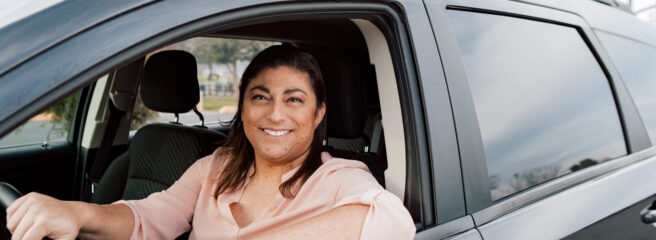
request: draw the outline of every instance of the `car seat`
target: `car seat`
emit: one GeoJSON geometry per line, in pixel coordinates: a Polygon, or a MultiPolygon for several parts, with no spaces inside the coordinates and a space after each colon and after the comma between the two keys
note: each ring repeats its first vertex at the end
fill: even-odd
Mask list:
{"type": "Polygon", "coordinates": [[[331,49],[326,51],[316,52],[314,54],[320,64],[326,87],[327,107],[327,140],[324,147],[332,156],[337,157],[362,161],[366,164],[372,174],[383,187],[385,187],[384,172],[387,168],[380,111],[374,66],[369,63],[369,58],[366,52],[345,48],[347,49],[331,49]]]}
{"type": "Polygon", "coordinates": [[[202,119],[202,115],[196,111],[195,106],[199,101],[199,89],[195,57],[187,52],[174,50],[158,52],[148,59],[141,73],[140,86],[140,92],[144,106],[156,111],[176,114],[176,123],[160,123],[148,124],[137,131],[129,145],[128,151],[117,158],[110,164],[100,180],[96,190],[90,201],[93,203],[106,204],[122,199],[127,200],[144,198],[152,193],[164,190],[174,183],[196,160],[212,153],[226,137],[222,132],[213,131],[201,126],[183,126],[177,122],[177,114],[188,112],[193,109],[202,119]]]}

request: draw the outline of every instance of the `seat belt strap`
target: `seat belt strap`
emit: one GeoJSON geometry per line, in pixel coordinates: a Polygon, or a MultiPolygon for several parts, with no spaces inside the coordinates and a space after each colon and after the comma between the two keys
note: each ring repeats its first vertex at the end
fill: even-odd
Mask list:
{"type": "Polygon", "coordinates": [[[91,169],[87,175],[86,174],[86,179],[89,184],[88,189],[90,188],[92,195],[95,191],[95,186],[99,181],[106,167],[109,156],[110,150],[117,132],[116,130],[126,112],[123,111],[115,107],[111,100],[108,105],[110,110],[108,123],[91,169]]]}

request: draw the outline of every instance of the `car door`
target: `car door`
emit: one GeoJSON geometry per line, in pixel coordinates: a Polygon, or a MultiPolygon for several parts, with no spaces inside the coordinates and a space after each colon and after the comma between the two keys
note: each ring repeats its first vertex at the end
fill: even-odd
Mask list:
{"type": "Polygon", "coordinates": [[[73,174],[76,158],[78,133],[79,131],[81,111],[75,111],[84,104],[86,89],[74,93],[59,101],[45,111],[35,116],[17,128],[0,139],[0,181],[7,182],[24,191],[34,191],[46,193],[61,199],[72,199],[73,174]]]}
{"type": "Polygon", "coordinates": [[[435,32],[444,65],[452,103],[460,153],[467,209],[484,239],[552,239],[565,237],[654,194],[651,184],[631,184],[655,167],[651,144],[627,90],[605,58],[604,53],[597,50],[599,46],[585,21],[575,14],[544,7],[516,2],[468,1],[425,1],[435,32]]]}
{"type": "MultiPolygon", "coordinates": [[[[392,79],[397,79],[401,109],[398,118],[404,120],[399,128],[405,128],[405,145],[400,145],[404,152],[408,168],[398,185],[404,185],[404,200],[424,238],[447,237],[463,232],[467,235],[479,236],[474,227],[472,218],[465,213],[461,183],[453,179],[460,179],[455,142],[451,142],[455,134],[450,115],[441,115],[449,112],[444,78],[438,77],[434,86],[432,82],[420,82],[419,79],[431,79],[439,65],[434,37],[430,33],[430,26],[422,2],[417,0],[399,2],[409,9],[407,13],[397,8],[395,3],[281,3],[265,1],[239,1],[219,2],[209,1],[170,1],[142,2],[131,4],[120,2],[121,10],[102,12],[107,17],[99,21],[78,19],[83,27],[59,30],[73,31],[51,39],[41,40],[44,47],[16,53],[0,61],[0,102],[9,102],[0,112],[0,133],[7,133],[50,104],[70,93],[95,83],[108,83],[97,79],[167,44],[232,24],[243,24],[265,15],[278,16],[313,13],[349,16],[354,19],[372,21],[387,39],[395,71],[392,79]],[[429,145],[426,124],[428,120],[437,122],[448,121],[442,126],[435,125],[430,131],[436,133],[445,130],[433,140],[445,144],[429,145]],[[441,108],[430,111],[434,118],[424,119],[424,107],[429,104],[423,96],[428,96],[428,101],[439,100],[441,108]],[[444,94],[438,97],[421,94],[423,85],[444,94]],[[33,87],[34,81],[20,81],[20,79],[49,79],[48,85],[33,87]],[[9,88],[13,91],[20,90],[26,92],[22,98],[13,98],[9,88]],[[437,171],[441,174],[438,186],[433,185],[432,176],[437,171]],[[435,195],[437,189],[445,189],[453,193],[435,195]],[[423,66],[419,76],[416,72],[415,61],[423,66]],[[433,163],[446,168],[430,168],[433,163]],[[429,156],[443,154],[442,149],[445,155],[433,159],[429,156]],[[421,47],[427,47],[427,53],[420,53],[421,47]],[[409,28],[414,33],[410,36],[406,35],[409,28]],[[69,56],[62,65],[62,56],[69,56]]],[[[28,42],[30,35],[17,35],[6,42],[28,42]]],[[[67,11],[80,10],[65,1],[56,7],[67,11]]],[[[82,152],[90,153],[98,144],[81,144],[82,152]]],[[[37,19],[42,22],[61,18],[50,19],[46,16],[58,15],[56,11],[37,19]]],[[[82,139],[89,133],[92,138],[97,135],[85,126],[82,139]]],[[[100,7],[89,2],[88,9],[96,9],[100,7]]],[[[94,92],[108,88],[96,86],[94,92]]],[[[78,179],[84,177],[77,172],[78,179]]],[[[71,24],[64,20],[63,25],[71,24]]]]}

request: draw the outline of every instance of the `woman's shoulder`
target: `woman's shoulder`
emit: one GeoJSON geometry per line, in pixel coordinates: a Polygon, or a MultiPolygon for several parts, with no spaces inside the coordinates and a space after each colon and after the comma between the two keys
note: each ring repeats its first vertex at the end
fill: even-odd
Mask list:
{"type": "Polygon", "coordinates": [[[332,157],[328,152],[322,152],[322,159],[323,163],[316,171],[317,175],[321,176],[326,180],[330,182],[339,182],[348,184],[363,185],[380,186],[367,167],[363,162],[356,160],[332,157]]]}
{"type": "Polygon", "coordinates": [[[219,147],[211,154],[201,158],[196,161],[192,166],[197,171],[201,172],[201,175],[205,177],[210,176],[222,171],[225,166],[226,151],[223,147],[219,147]]]}
{"type": "Polygon", "coordinates": [[[358,171],[363,170],[369,172],[368,167],[362,162],[357,160],[349,159],[334,157],[328,152],[322,152],[321,157],[323,164],[316,170],[324,172],[347,171],[358,171]]]}

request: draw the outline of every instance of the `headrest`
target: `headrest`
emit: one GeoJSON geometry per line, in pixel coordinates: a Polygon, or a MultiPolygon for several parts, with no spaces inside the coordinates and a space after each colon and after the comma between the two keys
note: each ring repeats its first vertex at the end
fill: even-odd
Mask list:
{"type": "Polygon", "coordinates": [[[368,80],[371,76],[371,66],[368,61],[368,58],[364,59],[358,56],[353,55],[358,51],[346,51],[339,50],[328,53],[318,54],[318,60],[321,65],[326,88],[327,106],[327,133],[328,137],[333,138],[352,139],[361,137],[364,132],[364,127],[366,122],[367,110],[367,88],[376,86],[367,86],[368,80]]]}
{"type": "Polygon", "coordinates": [[[142,100],[145,106],[155,111],[173,113],[182,113],[190,111],[199,101],[199,87],[197,77],[197,71],[196,62],[194,56],[187,52],[176,50],[160,51],[152,55],[147,61],[144,67],[140,85],[140,89],[142,100]]]}

